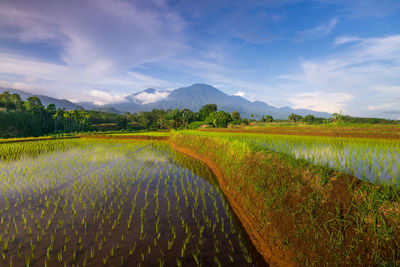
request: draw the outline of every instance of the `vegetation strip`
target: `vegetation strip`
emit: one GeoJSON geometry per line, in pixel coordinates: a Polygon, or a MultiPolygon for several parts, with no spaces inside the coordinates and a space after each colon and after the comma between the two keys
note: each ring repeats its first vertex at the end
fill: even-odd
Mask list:
{"type": "Polygon", "coordinates": [[[168,136],[160,136],[140,135],[93,135],[94,136],[90,135],[86,136],[81,136],[84,137],[88,138],[105,139],[113,139],[132,140],[156,140],[163,141],[168,140],[168,136]]]}
{"type": "Polygon", "coordinates": [[[205,136],[198,132],[175,132],[170,137],[175,145],[193,151],[197,154],[214,162],[222,171],[226,181],[227,195],[236,199],[254,223],[253,227],[258,227],[257,233],[273,247],[279,248],[287,256],[286,260],[297,265],[315,265],[370,266],[374,265],[393,266],[399,265],[400,245],[400,190],[396,185],[377,185],[359,180],[355,177],[342,172],[336,172],[325,166],[313,165],[304,160],[296,159],[292,156],[267,150],[258,150],[243,141],[221,136],[205,136]]]}
{"type": "Polygon", "coordinates": [[[78,136],[74,136],[72,137],[61,137],[53,138],[55,137],[37,138],[18,138],[9,140],[5,139],[4,140],[0,140],[0,144],[15,143],[27,142],[40,141],[46,141],[57,140],[70,139],[79,138],[78,136]]]}
{"type": "Polygon", "coordinates": [[[294,125],[292,126],[269,126],[257,127],[257,126],[245,128],[231,128],[227,129],[221,128],[199,129],[200,131],[207,132],[217,132],[230,134],[233,133],[249,134],[272,135],[284,135],[307,136],[314,136],[319,137],[324,136],[328,137],[351,138],[368,138],[394,140],[400,140],[400,127],[396,126],[377,126],[366,129],[362,128],[339,126],[335,127],[331,126],[326,126],[322,127],[311,125],[313,126],[300,126],[294,125]]]}
{"type": "Polygon", "coordinates": [[[215,162],[208,158],[203,156],[188,148],[177,145],[172,141],[174,140],[169,139],[169,143],[171,144],[172,148],[178,151],[201,161],[209,167],[213,171],[217,178],[220,186],[229,201],[231,206],[234,210],[236,214],[239,218],[250,237],[260,254],[264,257],[265,261],[271,265],[276,266],[294,266],[294,263],[287,257],[283,251],[281,251],[277,248],[273,248],[258,232],[255,223],[245,210],[235,198],[228,188],[228,184],[223,173],[221,169],[215,162]]]}

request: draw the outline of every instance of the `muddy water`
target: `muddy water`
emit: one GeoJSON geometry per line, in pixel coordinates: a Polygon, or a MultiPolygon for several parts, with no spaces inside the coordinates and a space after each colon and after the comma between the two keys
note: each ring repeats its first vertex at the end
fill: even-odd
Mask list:
{"type": "Polygon", "coordinates": [[[75,143],[71,150],[44,154],[35,158],[1,163],[0,175],[3,188],[0,201],[0,249],[3,254],[0,262],[2,266],[91,266],[266,266],[264,260],[255,249],[218,186],[212,172],[202,163],[173,151],[167,143],[115,141],[91,142],[84,141],[78,149],[75,143]]]}

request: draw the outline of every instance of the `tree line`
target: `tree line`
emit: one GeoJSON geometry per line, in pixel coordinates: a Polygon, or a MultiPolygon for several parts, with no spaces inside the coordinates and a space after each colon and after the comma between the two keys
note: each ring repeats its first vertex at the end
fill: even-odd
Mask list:
{"type": "MultiPolygon", "coordinates": [[[[0,95],[0,138],[22,137],[77,132],[99,131],[110,130],[157,130],[162,129],[166,130],[177,129],[195,129],[201,127],[227,127],[231,125],[249,124],[256,121],[263,122],[273,122],[274,118],[270,115],[265,115],[260,117],[257,115],[252,115],[250,119],[242,118],[239,112],[235,111],[231,113],[219,111],[216,104],[209,104],[202,106],[198,112],[194,112],[188,109],[167,109],[169,110],[155,109],[149,111],[134,113],[117,114],[79,108],[72,110],[57,108],[55,104],[50,104],[44,107],[39,97],[34,96],[30,97],[23,101],[18,94],[11,94],[7,91],[3,91],[0,95]]],[[[379,123],[394,122],[389,120],[379,119],[355,118],[343,115],[340,113],[335,113],[331,119],[318,118],[311,115],[303,117],[296,114],[289,115],[288,121],[292,123],[304,122],[308,124],[316,124],[334,122],[366,122],[379,123]]]]}
{"type": "Polygon", "coordinates": [[[80,132],[110,130],[121,130],[125,129],[132,130],[184,129],[197,128],[202,125],[206,124],[212,127],[227,127],[229,123],[235,124],[239,124],[243,122],[238,112],[233,112],[232,114],[217,110],[217,105],[213,104],[209,104],[202,107],[198,112],[194,112],[188,109],[171,109],[167,110],[155,109],[151,111],[145,112],[118,114],[78,108],[74,110],[69,110],[58,108],[54,104],[50,104],[44,107],[39,97],[34,96],[30,97],[23,101],[18,94],[11,94],[7,91],[3,91],[0,95],[0,138],[35,136],[76,132],[80,132]]]}

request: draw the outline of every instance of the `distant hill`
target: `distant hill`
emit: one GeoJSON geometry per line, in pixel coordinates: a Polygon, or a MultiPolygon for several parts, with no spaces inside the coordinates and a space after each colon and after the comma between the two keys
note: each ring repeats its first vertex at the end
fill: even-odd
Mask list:
{"type": "MultiPolygon", "coordinates": [[[[271,115],[277,119],[286,119],[291,113],[295,113],[304,116],[309,114],[314,116],[328,118],[331,114],[324,112],[320,112],[304,109],[293,109],[288,107],[278,108],[269,105],[263,102],[259,101],[252,102],[242,97],[228,95],[214,87],[206,84],[193,84],[193,85],[176,89],[172,91],[161,91],[150,88],[130,95],[125,97],[126,101],[122,103],[118,103],[101,106],[103,108],[107,107],[115,109],[122,112],[129,112],[150,111],[153,109],[164,109],[187,108],[194,111],[198,111],[203,105],[212,103],[217,105],[219,109],[228,112],[232,112],[236,110],[241,113],[242,117],[250,117],[252,114],[261,116],[264,115],[271,115]]],[[[93,109],[93,105],[86,103],[80,103],[83,107],[93,109]]]]}
{"type": "Polygon", "coordinates": [[[97,108],[93,108],[92,110],[95,111],[97,111],[105,113],[108,113],[121,114],[122,112],[112,107],[101,107],[97,108]]]}
{"type": "Polygon", "coordinates": [[[5,91],[9,91],[11,95],[12,94],[15,93],[19,95],[20,95],[21,99],[25,101],[28,97],[35,96],[39,97],[42,103],[45,107],[49,104],[55,104],[57,108],[64,108],[67,110],[72,110],[78,108],[78,105],[75,104],[65,99],[58,99],[42,95],[38,95],[29,93],[21,90],[13,89],[0,88],[0,93],[4,92],[5,91]]]}
{"type": "MultiPolygon", "coordinates": [[[[240,116],[249,118],[251,114],[258,115],[259,119],[263,115],[271,115],[276,119],[287,119],[292,112],[304,116],[309,114],[318,117],[329,118],[331,114],[324,112],[320,112],[304,109],[293,109],[289,107],[276,108],[260,101],[251,101],[239,96],[228,95],[214,87],[206,84],[193,84],[193,85],[176,89],[171,91],[163,90],[158,90],[151,88],[126,96],[124,102],[104,105],[100,106],[90,102],[73,103],[67,100],[63,99],[62,100],[42,95],[37,95],[41,100],[44,107],[53,102],[59,108],[63,108],[70,110],[80,107],[91,110],[95,110],[104,112],[117,113],[148,111],[155,109],[182,109],[186,108],[197,112],[204,104],[217,104],[219,110],[223,110],[230,113],[236,110],[242,115],[240,116]]],[[[0,88],[0,92],[7,90],[11,93],[18,93],[24,101],[29,97],[35,95],[20,90],[0,88]]]]}

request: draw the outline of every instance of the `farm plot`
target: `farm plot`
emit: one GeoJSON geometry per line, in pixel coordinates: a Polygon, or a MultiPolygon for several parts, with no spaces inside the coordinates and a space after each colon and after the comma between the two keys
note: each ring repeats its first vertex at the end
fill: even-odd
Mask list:
{"type": "Polygon", "coordinates": [[[400,142],[395,140],[360,138],[339,138],[314,136],[278,135],[270,135],[234,133],[202,132],[197,131],[192,133],[197,134],[221,138],[231,143],[237,141],[250,146],[256,150],[270,150],[275,152],[288,154],[296,158],[305,160],[313,164],[324,166],[353,175],[361,179],[373,182],[378,184],[397,185],[400,183],[400,142]]]}
{"type": "Polygon", "coordinates": [[[1,144],[3,159],[0,163],[0,245],[1,256],[0,262],[2,266],[183,266],[209,265],[262,266],[266,265],[249,240],[222,193],[215,183],[213,175],[205,165],[173,151],[167,143],[160,142],[82,139],[78,140],[44,141],[39,143],[1,144]]]}

